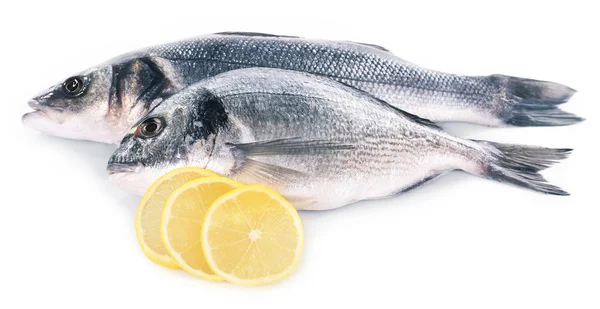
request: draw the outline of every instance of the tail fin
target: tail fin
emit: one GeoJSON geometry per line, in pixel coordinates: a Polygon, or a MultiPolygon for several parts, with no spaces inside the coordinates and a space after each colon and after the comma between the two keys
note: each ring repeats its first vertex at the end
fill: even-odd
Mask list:
{"type": "Polygon", "coordinates": [[[547,81],[535,80],[495,74],[488,77],[491,81],[500,85],[506,93],[507,107],[503,112],[502,116],[506,124],[516,126],[563,126],[577,123],[583,121],[584,119],[573,114],[561,110],[556,106],[566,102],[577,92],[574,89],[557,83],[547,81]]]}
{"type": "Polygon", "coordinates": [[[557,195],[570,195],[566,191],[547,182],[538,172],[567,157],[573,150],[568,148],[558,149],[521,145],[496,143],[485,141],[478,141],[487,151],[487,157],[484,161],[484,165],[482,177],[512,184],[531,189],[543,193],[557,195]]]}

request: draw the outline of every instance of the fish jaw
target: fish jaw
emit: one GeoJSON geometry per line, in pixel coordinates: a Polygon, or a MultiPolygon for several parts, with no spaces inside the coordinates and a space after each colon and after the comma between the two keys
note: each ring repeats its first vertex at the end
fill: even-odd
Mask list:
{"type": "Polygon", "coordinates": [[[148,173],[149,169],[144,169],[142,164],[136,163],[112,162],[112,157],[107,166],[107,170],[109,177],[109,182],[110,182],[116,185],[126,192],[141,196],[150,185],[151,185],[153,177],[152,173],[148,173]]]}
{"type": "Polygon", "coordinates": [[[169,171],[182,166],[178,165],[174,165],[158,167],[148,167],[141,164],[133,163],[109,163],[107,167],[109,182],[127,193],[139,196],[143,196],[150,186],[160,177],[169,171]]]}
{"type": "Polygon", "coordinates": [[[109,176],[109,181],[122,189],[123,191],[137,195],[143,195],[145,188],[149,187],[153,178],[151,173],[147,173],[152,169],[147,168],[140,162],[131,159],[126,159],[119,155],[116,151],[109,159],[106,170],[109,176]]]}
{"type": "Polygon", "coordinates": [[[21,119],[24,125],[33,129],[43,132],[47,134],[70,139],[79,139],[82,137],[81,130],[75,126],[70,125],[65,123],[65,114],[62,109],[49,107],[39,104],[36,100],[32,100],[27,104],[34,110],[23,115],[21,119]]]}
{"type": "Polygon", "coordinates": [[[130,110],[129,114],[112,111],[105,111],[104,106],[109,105],[100,100],[91,104],[87,109],[72,111],[67,106],[63,107],[53,106],[45,103],[43,97],[40,101],[33,99],[28,102],[29,107],[34,110],[23,115],[21,119],[23,124],[28,127],[46,134],[68,139],[83,140],[111,144],[118,144],[132,125],[148,111],[142,106],[136,106],[130,110]]]}
{"type": "Polygon", "coordinates": [[[141,174],[143,173],[129,172],[109,172],[109,182],[110,182],[126,192],[138,196],[142,196],[145,192],[151,185],[153,181],[146,175],[141,174]]]}
{"type": "Polygon", "coordinates": [[[28,127],[46,134],[68,139],[81,140],[86,140],[103,143],[114,144],[120,140],[121,134],[109,129],[103,121],[98,121],[83,119],[78,116],[70,115],[60,110],[40,106],[33,111],[23,115],[21,119],[23,124],[28,127]]]}

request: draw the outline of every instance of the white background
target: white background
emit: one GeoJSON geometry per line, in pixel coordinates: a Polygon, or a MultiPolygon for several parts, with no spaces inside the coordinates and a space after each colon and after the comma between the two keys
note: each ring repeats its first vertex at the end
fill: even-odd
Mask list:
{"type": "Polygon", "coordinates": [[[322,1],[241,1],[237,3],[222,1],[81,1],[3,1],[0,7],[1,38],[2,156],[0,223],[0,308],[46,308],[54,304],[60,308],[344,308],[352,304],[365,308],[600,308],[600,205],[598,198],[599,61],[597,9],[577,2],[475,1],[420,1],[379,3],[372,0],[349,0],[337,3],[322,1]],[[410,193],[391,199],[362,203],[328,212],[301,212],[306,238],[304,255],[298,270],[278,284],[254,288],[209,282],[153,264],[142,253],[135,238],[133,219],[138,200],[108,183],[104,168],[114,146],[67,140],[46,136],[22,126],[20,118],[30,97],[77,72],[132,49],[218,31],[252,31],[366,42],[385,46],[403,58],[429,68],[460,74],[479,75],[499,73],[565,83],[579,91],[564,108],[588,119],[571,127],[498,129],[460,125],[445,126],[452,132],[463,137],[576,149],[569,159],[544,173],[549,180],[571,192],[571,197],[548,196],[456,172],[410,193]]]}

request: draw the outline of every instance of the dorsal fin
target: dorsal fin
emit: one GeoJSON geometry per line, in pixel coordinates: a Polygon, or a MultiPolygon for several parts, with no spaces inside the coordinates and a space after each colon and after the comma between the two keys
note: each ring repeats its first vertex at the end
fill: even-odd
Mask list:
{"type": "Polygon", "coordinates": [[[370,47],[383,51],[391,53],[391,51],[386,48],[383,47],[375,44],[365,43],[351,41],[347,41],[350,43],[367,46],[370,47]]]}
{"type": "MultiPolygon", "coordinates": [[[[294,38],[301,39],[301,37],[296,36],[278,35],[266,33],[254,32],[219,32],[213,34],[218,35],[226,35],[239,36],[262,37],[285,38],[294,38]]],[[[351,41],[347,41],[345,42],[371,47],[383,51],[392,53],[386,48],[379,45],[374,44],[357,42],[351,41]]]]}
{"type": "Polygon", "coordinates": [[[254,32],[219,32],[213,34],[218,35],[223,35],[242,36],[263,37],[272,37],[291,38],[299,38],[301,37],[293,36],[277,35],[273,34],[254,32]]]}

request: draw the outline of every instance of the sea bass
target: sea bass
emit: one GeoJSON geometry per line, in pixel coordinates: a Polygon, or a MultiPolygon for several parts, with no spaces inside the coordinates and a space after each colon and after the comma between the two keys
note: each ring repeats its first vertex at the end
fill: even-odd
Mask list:
{"type": "Polygon", "coordinates": [[[469,122],[492,126],[553,126],[573,124],[583,119],[558,109],[557,105],[566,102],[576,91],[557,83],[501,75],[481,76],[462,76],[439,72],[420,67],[396,56],[388,50],[377,45],[340,41],[313,40],[295,37],[255,33],[218,33],[172,43],[140,49],[118,57],[71,77],[42,93],[28,103],[35,111],[22,116],[26,125],[50,134],[68,138],[111,143],[118,143],[131,125],[144,116],[149,110],[174,93],[201,80],[230,70],[252,67],[277,68],[304,72],[333,79],[366,92],[398,108],[436,122],[451,121],[469,122]]]}
{"type": "Polygon", "coordinates": [[[279,192],[298,209],[322,210],[335,208],[359,201],[395,195],[417,187],[447,171],[459,169],[477,176],[517,185],[549,194],[568,195],[565,191],[546,182],[538,172],[568,155],[571,149],[554,149],[461,139],[447,134],[432,122],[396,108],[362,91],[327,78],[304,73],[277,69],[250,68],[226,72],[188,87],[167,99],[132,127],[110,159],[107,168],[112,182],[129,192],[142,195],[155,179],[169,170],[183,166],[199,166],[247,184],[262,184],[279,192]]]}

